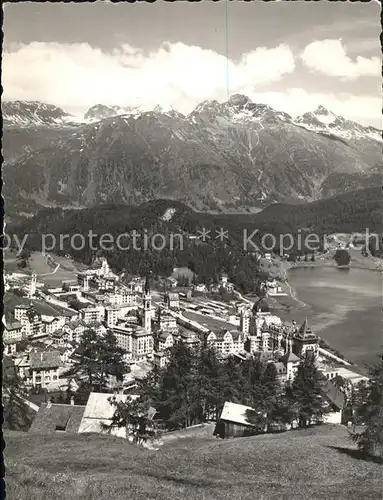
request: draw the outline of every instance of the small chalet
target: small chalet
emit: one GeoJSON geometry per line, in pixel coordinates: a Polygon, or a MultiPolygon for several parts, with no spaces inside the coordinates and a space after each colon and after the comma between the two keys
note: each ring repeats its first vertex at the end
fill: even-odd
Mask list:
{"type": "Polygon", "coordinates": [[[223,408],[219,421],[218,420],[214,434],[222,438],[237,437],[242,437],[255,434],[254,433],[255,426],[248,421],[247,414],[248,411],[255,411],[250,407],[226,401],[223,408]]]}
{"type": "Polygon", "coordinates": [[[327,401],[331,411],[324,415],[323,421],[326,423],[341,424],[343,420],[343,410],[345,406],[346,402],[346,397],[344,393],[330,380],[326,380],[323,387],[323,393],[327,401]]]}
{"type": "Polygon", "coordinates": [[[29,430],[30,433],[35,434],[51,434],[59,432],[74,433],[78,433],[85,409],[85,405],[75,405],[72,400],[71,404],[62,404],[42,403],[35,417],[29,430]]]}
{"type": "MultiPolygon", "coordinates": [[[[118,437],[129,438],[129,429],[125,428],[112,427],[111,425],[113,417],[115,411],[115,407],[112,401],[121,402],[137,399],[138,395],[102,393],[94,393],[92,392],[89,397],[81,422],[78,432],[83,433],[93,432],[100,433],[109,433],[118,437]]],[[[156,412],[154,408],[149,408],[149,418],[152,419],[156,412]]]]}

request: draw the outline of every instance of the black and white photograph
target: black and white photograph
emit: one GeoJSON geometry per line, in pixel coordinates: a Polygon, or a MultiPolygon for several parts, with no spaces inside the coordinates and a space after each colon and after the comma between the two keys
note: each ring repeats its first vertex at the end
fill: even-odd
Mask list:
{"type": "Polygon", "coordinates": [[[4,489],[9,500],[378,500],[382,498],[383,430],[383,183],[381,2],[257,0],[97,2],[3,2],[2,87],[2,133],[3,263],[2,378],[4,489]]]}

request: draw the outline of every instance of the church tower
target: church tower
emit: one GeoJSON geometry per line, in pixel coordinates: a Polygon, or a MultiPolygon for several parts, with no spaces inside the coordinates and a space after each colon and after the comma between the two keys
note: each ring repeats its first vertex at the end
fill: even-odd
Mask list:
{"type": "Polygon", "coordinates": [[[31,277],[31,281],[29,291],[29,298],[30,298],[34,297],[36,290],[36,288],[37,278],[35,273],[33,273],[31,277]]]}
{"type": "Polygon", "coordinates": [[[247,308],[245,308],[241,311],[240,316],[240,331],[246,335],[248,335],[250,331],[251,311],[247,308]]]}
{"type": "Polygon", "coordinates": [[[295,334],[293,338],[293,352],[301,358],[305,357],[307,353],[312,354],[315,359],[318,355],[319,338],[314,334],[308,324],[307,317],[299,329],[295,334]]]}
{"type": "Polygon", "coordinates": [[[152,307],[151,300],[151,295],[150,290],[149,279],[147,275],[145,282],[143,297],[143,327],[144,327],[146,331],[151,332],[152,307]]]}

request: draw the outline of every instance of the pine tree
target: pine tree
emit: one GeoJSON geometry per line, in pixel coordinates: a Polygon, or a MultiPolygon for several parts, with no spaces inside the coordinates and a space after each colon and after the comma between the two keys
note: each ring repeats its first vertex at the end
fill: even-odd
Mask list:
{"type": "Polygon", "coordinates": [[[370,369],[370,378],[365,396],[363,401],[358,408],[360,414],[363,418],[366,426],[364,431],[360,433],[354,433],[353,438],[357,443],[359,448],[364,454],[376,456],[383,458],[383,361],[370,369]]]}
{"type": "Polygon", "coordinates": [[[122,382],[124,373],[127,373],[127,366],[123,359],[124,354],[124,350],[118,346],[116,337],[111,331],[107,331],[105,335],[98,340],[98,358],[100,365],[100,386],[104,388],[107,376],[114,376],[118,382],[122,382]]]}
{"type": "Polygon", "coordinates": [[[110,375],[116,377],[117,381],[122,381],[123,375],[129,370],[123,360],[124,350],[117,345],[117,340],[113,333],[109,331],[104,335],[99,335],[93,330],[88,330],[84,332],[77,349],[78,357],[77,363],[67,372],[67,377],[74,375],[87,392],[97,390],[102,392],[107,389],[107,377],[110,375]]]}
{"type": "Polygon", "coordinates": [[[242,404],[244,397],[244,386],[241,368],[231,355],[222,363],[221,372],[221,380],[220,384],[221,388],[219,400],[218,415],[223,408],[225,401],[242,404]]]}
{"type": "Polygon", "coordinates": [[[170,353],[169,361],[163,372],[159,385],[158,392],[159,401],[157,407],[159,414],[166,426],[171,429],[191,426],[197,413],[197,403],[193,391],[195,387],[193,381],[195,374],[195,352],[180,339],[173,347],[170,353]]]}
{"type": "Polygon", "coordinates": [[[274,363],[263,363],[258,356],[254,360],[250,361],[251,375],[248,379],[248,391],[251,398],[245,402],[254,409],[248,413],[248,420],[255,425],[258,431],[269,430],[272,422],[274,421],[278,406],[278,395],[280,391],[280,385],[277,376],[277,372],[274,363]]]}
{"type": "Polygon", "coordinates": [[[323,415],[329,410],[328,405],[323,395],[323,377],[315,366],[314,360],[311,356],[307,356],[299,365],[296,376],[292,384],[290,393],[292,406],[295,408],[294,412],[298,420],[299,427],[306,427],[311,425],[312,420],[320,420],[323,415]]]}
{"type": "Polygon", "coordinates": [[[111,430],[114,427],[125,428],[127,438],[129,434],[133,436],[134,442],[140,442],[141,439],[146,440],[149,436],[154,434],[149,402],[147,398],[141,397],[134,399],[127,397],[126,401],[117,401],[116,397],[111,397],[110,402],[115,408],[111,423],[103,427],[107,430],[111,430]]]}
{"type": "Polygon", "coordinates": [[[28,415],[27,406],[23,403],[22,399],[26,397],[27,392],[24,384],[20,377],[19,377],[13,364],[10,360],[4,357],[2,374],[3,408],[3,413],[4,425],[11,429],[18,430],[28,427],[31,422],[28,415]]]}
{"type": "Polygon", "coordinates": [[[203,345],[198,352],[196,374],[193,381],[194,390],[193,391],[197,399],[198,409],[198,419],[202,422],[207,420],[211,414],[216,415],[220,402],[221,387],[223,380],[222,368],[214,348],[208,345],[203,345]]]}

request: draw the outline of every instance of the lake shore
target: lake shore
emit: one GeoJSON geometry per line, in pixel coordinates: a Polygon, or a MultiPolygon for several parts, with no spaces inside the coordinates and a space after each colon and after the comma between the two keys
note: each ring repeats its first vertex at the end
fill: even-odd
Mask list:
{"type": "MultiPolygon", "coordinates": [[[[295,306],[292,306],[290,301],[283,300],[283,297],[276,299],[280,306],[291,311],[292,313],[305,307],[310,307],[306,303],[298,298],[295,290],[291,284],[288,275],[288,271],[295,269],[331,268],[335,270],[342,269],[342,267],[338,266],[332,255],[318,256],[315,261],[302,261],[294,262],[283,260],[279,260],[280,269],[282,280],[281,286],[284,292],[287,293],[289,298],[294,302],[295,306]]],[[[383,259],[376,258],[371,256],[363,257],[359,251],[354,250],[350,250],[351,261],[349,265],[343,269],[357,269],[369,271],[378,272],[382,274],[382,285],[383,283],[383,259]]]]}
{"type": "MultiPolygon", "coordinates": [[[[335,268],[339,269],[340,268],[335,261],[332,255],[317,257],[315,261],[300,261],[296,262],[284,261],[280,261],[283,271],[284,278],[287,279],[287,271],[296,268],[315,268],[320,267],[335,268]]],[[[370,256],[365,257],[361,255],[359,251],[351,250],[350,251],[351,260],[348,268],[353,268],[383,273],[383,259],[370,256]]]]}

